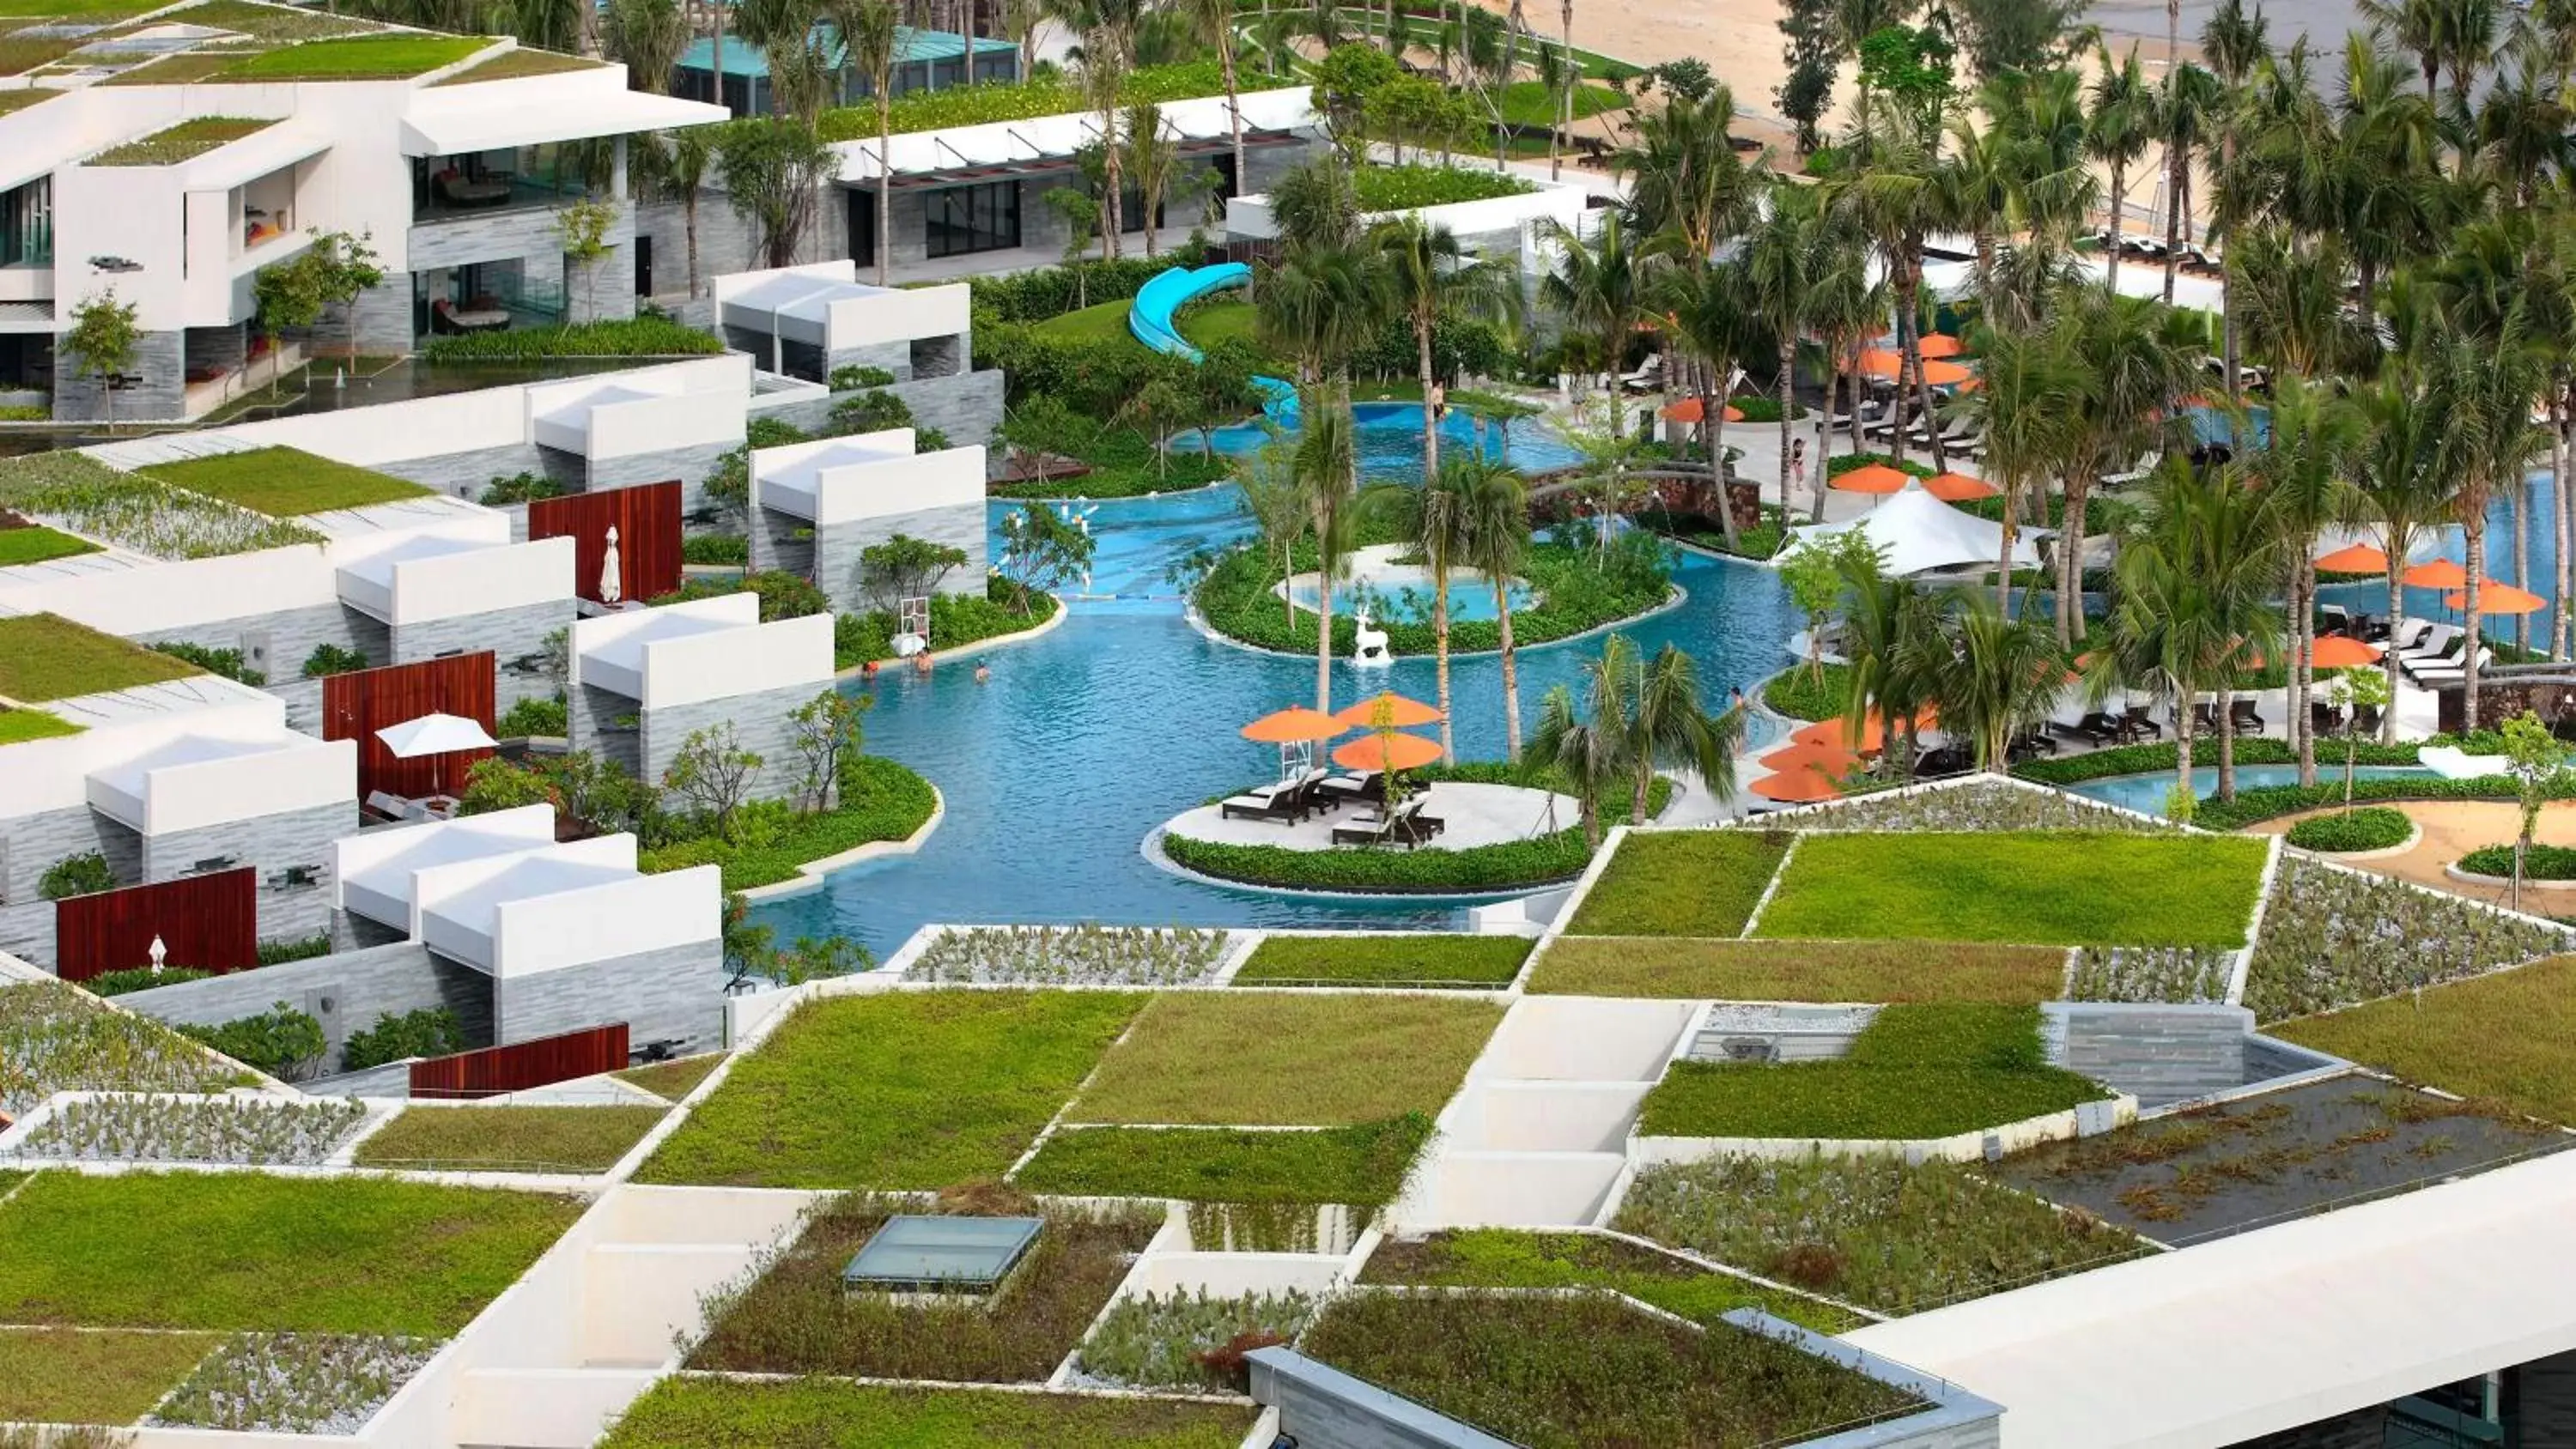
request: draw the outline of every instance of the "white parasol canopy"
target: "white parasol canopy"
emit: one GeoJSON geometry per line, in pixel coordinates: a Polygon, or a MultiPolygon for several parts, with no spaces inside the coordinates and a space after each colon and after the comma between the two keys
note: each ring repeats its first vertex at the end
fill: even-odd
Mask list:
{"type": "Polygon", "coordinates": [[[496,742],[475,720],[446,713],[433,713],[375,731],[377,735],[397,758],[407,759],[470,750],[495,748],[496,742]]]}
{"type": "MultiPolygon", "coordinates": [[[[1995,563],[2001,553],[2002,525],[1968,513],[1932,497],[1916,483],[1910,483],[1857,520],[1798,528],[1791,531],[1791,544],[1807,538],[1828,539],[1858,529],[1879,549],[1884,573],[1895,578],[1938,570],[1995,563]]],[[[2042,563],[2036,541],[2049,536],[2049,531],[2022,527],[2015,532],[2011,561],[2016,568],[2037,567],[2042,563]]]]}

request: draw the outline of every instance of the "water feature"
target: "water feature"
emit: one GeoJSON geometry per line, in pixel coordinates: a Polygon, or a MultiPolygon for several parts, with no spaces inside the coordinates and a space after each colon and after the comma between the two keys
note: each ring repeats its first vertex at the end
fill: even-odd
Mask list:
{"type": "MultiPolygon", "coordinates": [[[[1582,453],[1542,423],[1527,420],[1505,425],[1453,407],[1441,421],[1443,455],[1481,449],[1486,456],[1504,460],[1525,472],[1536,473],[1565,467],[1582,461],[1582,453]]],[[[1354,445],[1364,479],[1419,479],[1422,469],[1422,408],[1417,402],[1362,402],[1354,405],[1354,445]]],[[[1274,435],[1259,423],[1246,423],[1213,430],[1207,448],[1220,455],[1237,456],[1255,452],[1274,435]]],[[[1201,440],[1187,433],[1174,441],[1177,448],[1196,451],[1201,440]]]]}

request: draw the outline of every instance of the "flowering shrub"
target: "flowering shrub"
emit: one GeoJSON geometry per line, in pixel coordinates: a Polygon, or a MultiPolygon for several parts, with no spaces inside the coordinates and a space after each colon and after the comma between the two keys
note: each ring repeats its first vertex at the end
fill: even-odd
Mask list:
{"type": "Polygon", "coordinates": [[[65,1160],[185,1162],[311,1166],[326,1161],[365,1121],[366,1109],[354,1100],[289,1101],[270,1098],[198,1100],[166,1096],[120,1095],[66,1103],[30,1135],[21,1150],[27,1157],[65,1160]]]}
{"type": "Polygon", "coordinates": [[[2216,1003],[2224,1000],[2236,953],[2223,948],[2175,947],[2087,946],[2076,951],[2069,997],[2079,1001],[2127,1003],[2216,1003]]]}
{"type": "Polygon", "coordinates": [[[113,1090],[144,1092],[212,1093],[252,1081],[241,1069],[151,1020],[106,1009],[73,987],[47,982],[0,987],[0,1112],[20,1116],[58,1091],[113,1090]]]}
{"type": "Polygon", "coordinates": [[[1079,1372],[1095,1381],[1121,1387],[1237,1388],[1232,1376],[1241,1362],[1237,1345],[1250,1341],[1282,1343],[1294,1340],[1314,1315],[1316,1302],[1304,1293],[1246,1294],[1236,1298],[1211,1297],[1202,1289],[1194,1293],[1130,1298],[1114,1305],[1080,1350],[1079,1372]]]}
{"type": "Polygon", "coordinates": [[[434,1357],[440,1345],[433,1340],[392,1336],[297,1333],[244,1333],[214,1352],[155,1412],[149,1423],[242,1432],[351,1435],[434,1357]]]}
{"type": "Polygon", "coordinates": [[[2284,856],[2251,960],[2243,1003],[2263,1022],[2308,1014],[2492,970],[2568,949],[2570,935],[2564,929],[2503,914],[2440,892],[2284,856]]]}
{"type": "Polygon", "coordinates": [[[1847,831],[2011,832],[2054,830],[2149,832],[2168,827],[2077,796],[1988,781],[1978,781],[1944,788],[1866,795],[1807,815],[1759,817],[1760,828],[1847,831]]]}
{"type": "Polygon", "coordinates": [[[991,927],[947,931],[929,945],[906,972],[907,980],[951,983],[1172,986],[1203,982],[1224,959],[1230,938],[1226,931],[1113,927],[1084,923],[1067,927],[991,927]]]}

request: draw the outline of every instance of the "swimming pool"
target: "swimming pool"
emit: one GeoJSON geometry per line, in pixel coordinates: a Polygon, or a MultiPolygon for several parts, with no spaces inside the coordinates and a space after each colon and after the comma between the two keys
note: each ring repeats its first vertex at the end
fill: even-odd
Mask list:
{"type": "MultiPolygon", "coordinates": [[[[1584,455],[1543,422],[1525,419],[1506,425],[1483,421],[1463,409],[1452,408],[1441,422],[1442,453],[1471,451],[1481,446],[1487,456],[1499,458],[1527,472],[1540,472],[1578,464],[1584,455]]],[[[1363,479],[1412,479],[1421,477],[1423,421],[1419,402],[1362,402],[1354,405],[1355,443],[1363,479]]],[[[1249,422],[1215,430],[1208,441],[1208,451],[1227,456],[1247,455],[1261,447],[1271,437],[1268,428],[1249,422]]],[[[1175,449],[1197,451],[1200,443],[1196,434],[1185,434],[1174,440],[1175,449]]]]}
{"type": "MultiPolygon", "coordinates": [[[[1458,908],[1442,901],[1300,898],[1211,886],[1165,872],[1140,854],[1143,838],[1175,813],[1275,772],[1275,755],[1236,736],[1240,724],[1284,705],[1313,702],[1313,659],[1251,651],[1205,637],[1187,619],[1167,567],[1194,550],[1241,540],[1253,527],[1231,485],[1181,495],[1102,502],[1090,518],[1098,544],[1092,598],[1071,605],[1065,623],[1038,639],[991,653],[992,681],[980,686],[962,665],[880,678],[865,747],[921,771],[943,791],[948,816],[917,856],[886,858],[834,873],[817,892],[762,904],[755,914],[786,937],[840,931],[882,955],[929,921],[1174,923],[1282,926],[1441,927],[1459,922],[1458,908]]],[[[1678,561],[1675,578],[1688,600],[1627,628],[1647,652],[1669,641],[1696,655],[1712,707],[1788,662],[1782,642],[1799,626],[1772,570],[1693,554],[1678,561]]],[[[1496,758],[1503,746],[1498,656],[1454,659],[1456,733],[1461,758],[1496,758]]],[[[1517,672],[1525,726],[1550,686],[1571,683],[1598,638],[1521,651],[1517,672]]],[[[1435,691],[1433,660],[1411,656],[1379,670],[1335,665],[1336,704],[1388,687],[1428,701],[1435,691]]],[[[994,519],[1018,505],[995,503],[994,519]]]]}
{"type": "MultiPolygon", "coordinates": [[[[2162,816],[2176,774],[2170,770],[2088,781],[2068,787],[2075,793],[2150,815],[2162,816]]],[[[2296,765],[2240,765],[2235,772],[2239,790],[2297,784],[2298,772],[2296,765]]],[[[2359,766],[2353,772],[2355,779],[2434,778],[2434,772],[2417,766],[2359,766]]],[[[2193,787],[2196,797],[2205,798],[2216,789],[2218,770],[2213,766],[2194,769],[2193,787]]],[[[2319,781],[2340,781],[2343,772],[2320,752],[2319,781]]]]}
{"type": "MultiPolygon", "coordinates": [[[[1334,604],[1337,615],[1353,615],[1362,604],[1367,606],[1375,622],[1430,623],[1434,603],[1433,590],[1427,571],[1416,565],[1393,565],[1369,569],[1355,569],[1349,578],[1335,581],[1334,604]]],[[[1494,594],[1484,575],[1454,569],[1451,575],[1448,605],[1451,622],[1493,621],[1497,616],[1494,594]]],[[[1310,575],[1301,575],[1287,584],[1287,594],[1300,609],[1313,610],[1319,593],[1310,575]]],[[[1507,586],[1506,595],[1514,611],[1529,609],[1536,596],[1530,585],[1516,581],[1507,586]]]]}

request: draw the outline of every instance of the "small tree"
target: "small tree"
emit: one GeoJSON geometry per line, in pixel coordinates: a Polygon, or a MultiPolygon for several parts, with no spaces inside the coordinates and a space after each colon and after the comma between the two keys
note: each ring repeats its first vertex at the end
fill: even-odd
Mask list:
{"type": "Polygon", "coordinates": [[[61,337],[60,349],[78,360],[77,375],[99,378],[107,428],[114,430],[113,395],[125,371],[134,364],[140,336],[137,304],[118,302],[114,286],[85,299],[73,307],[71,328],[61,337]]]}
{"type": "Polygon", "coordinates": [[[1087,250],[1098,235],[1102,218],[1099,200],[1081,186],[1062,186],[1043,192],[1043,203],[1066,222],[1067,237],[1061,260],[1073,274],[1077,290],[1076,310],[1087,308],[1087,250]]]}
{"type": "Polygon", "coordinates": [[[312,287],[325,303],[342,307],[348,352],[354,356],[357,350],[355,302],[363,293],[382,284],[386,275],[372,244],[372,232],[353,237],[344,232],[319,233],[307,254],[313,271],[312,287]]]}
{"type": "Polygon", "coordinates": [[[1023,616],[1032,612],[1032,592],[1050,593],[1089,571],[1097,542],[1092,536],[1043,504],[1033,503],[1004,518],[1000,529],[1005,547],[999,570],[1012,587],[1011,608],[1023,616]]]}
{"type": "Polygon", "coordinates": [[[968,563],[968,556],[959,549],[899,533],[882,543],[860,550],[860,583],[877,606],[890,610],[898,608],[903,600],[932,594],[940,581],[951,571],[968,563]]]}
{"type": "Polygon", "coordinates": [[[2352,667],[2334,671],[2330,687],[2330,700],[2337,707],[2346,711],[2344,730],[2347,745],[2344,775],[2344,814],[2353,809],[2353,786],[2362,711],[2386,709],[2389,701],[2387,677],[2376,668],[2352,667]]]}
{"type": "Polygon", "coordinates": [[[614,204],[597,200],[582,200],[557,209],[553,220],[566,263],[582,271],[586,312],[596,315],[595,288],[598,264],[613,250],[607,235],[617,220],[618,210],[614,204]]]}
{"type": "Polygon", "coordinates": [[[803,766],[803,797],[809,810],[820,811],[833,808],[844,774],[858,755],[864,741],[864,714],[875,704],[872,694],[849,695],[828,688],[790,714],[791,742],[803,766]]]}
{"type": "Polygon", "coordinates": [[[735,817],[746,797],[754,773],[765,763],[760,755],[742,747],[732,722],[691,731],[664,774],[663,787],[706,815],[716,833],[730,841],[735,817]]]}
{"type": "Polygon", "coordinates": [[[1846,582],[1860,555],[1868,554],[1875,562],[1875,551],[1867,538],[1856,529],[1826,539],[1804,538],[1777,566],[1794,604],[1807,619],[1807,665],[1811,679],[1822,680],[1821,635],[1830,616],[1843,596],[1846,582]]]}
{"type": "Polygon", "coordinates": [[[1143,384],[1119,408],[1119,419],[1137,425],[1151,443],[1159,479],[1168,475],[1168,439],[1175,430],[1190,425],[1202,409],[1204,399],[1192,380],[1178,374],[1175,369],[1188,367],[1177,359],[1166,359],[1171,365],[1154,367],[1143,384]]]}
{"type": "Polygon", "coordinates": [[[284,332],[308,330],[318,322],[328,301],[322,289],[326,279],[317,252],[309,250],[292,259],[261,270],[255,278],[256,325],[269,344],[272,370],[271,395],[277,395],[283,372],[280,344],[284,332]]]}
{"type": "Polygon", "coordinates": [[[2542,807],[2554,796],[2564,793],[2570,783],[2567,746],[2558,740],[2531,710],[2502,723],[2507,772],[2514,782],[2519,812],[2519,829],[2514,849],[2511,905],[2518,911],[2527,858],[2542,807]]]}

